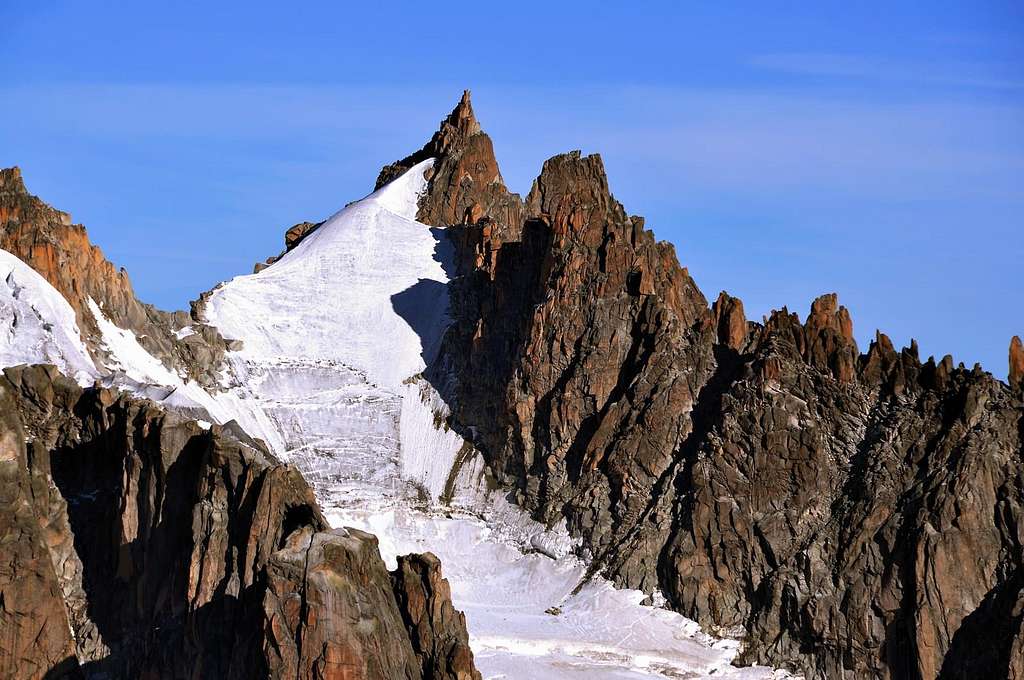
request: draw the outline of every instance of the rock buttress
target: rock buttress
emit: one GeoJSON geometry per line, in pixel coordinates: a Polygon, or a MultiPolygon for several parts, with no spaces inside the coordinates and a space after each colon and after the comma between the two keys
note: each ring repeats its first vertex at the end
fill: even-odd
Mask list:
{"type": "Polygon", "coordinates": [[[113,323],[134,333],[144,347],[166,365],[208,386],[215,385],[226,343],[215,330],[201,323],[198,307],[196,319],[184,312],[168,313],[142,303],[135,296],[127,272],[108,261],[99,248],[91,243],[84,227],[73,223],[70,214],[55,209],[27,191],[19,167],[0,169],[0,248],[13,254],[37,271],[66,298],[74,310],[87,347],[100,364],[104,359],[104,349],[98,325],[87,302],[91,298],[113,323]],[[176,337],[175,331],[191,323],[196,332],[183,338],[176,337]]]}
{"type": "MultiPolygon", "coordinates": [[[[425,664],[406,627],[407,618],[372,536],[353,531],[329,531],[312,492],[296,469],[279,463],[257,443],[234,439],[230,427],[205,429],[190,420],[166,412],[151,403],[105,389],[84,390],[49,366],[6,368],[0,381],[0,498],[4,499],[0,543],[14,548],[0,573],[3,631],[0,637],[0,669],[17,668],[19,677],[179,677],[412,680],[447,679],[446,673],[424,674],[425,664]]],[[[436,644],[465,638],[464,621],[454,616],[436,644]]]]}

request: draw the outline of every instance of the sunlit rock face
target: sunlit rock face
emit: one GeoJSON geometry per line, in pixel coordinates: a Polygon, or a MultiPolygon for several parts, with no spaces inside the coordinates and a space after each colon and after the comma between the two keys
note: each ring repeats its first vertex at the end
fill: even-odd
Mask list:
{"type": "Polygon", "coordinates": [[[109,354],[103,346],[102,335],[89,304],[97,305],[111,322],[135,334],[142,346],[170,369],[209,387],[216,383],[220,357],[224,350],[224,341],[211,329],[197,323],[190,314],[183,312],[168,313],[140,302],[134,294],[127,272],[108,261],[98,246],[91,243],[84,227],[73,223],[70,214],[53,208],[27,191],[19,167],[0,169],[0,248],[26,263],[47,280],[74,310],[83,341],[94,359],[102,365],[109,354]],[[179,332],[187,326],[188,333],[179,332]]]}
{"type": "Polygon", "coordinates": [[[667,244],[656,242],[640,217],[630,216],[611,195],[600,158],[571,153],[548,160],[524,202],[505,190],[488,144],[465,98],[421,153],[435,155],[434,174],[418,210],[421,221],[446,227],[455,245],[456,278],[450,288],[452,326],[428,375],[451,407],[453,427],[472,440],[502,485],[513,490],[517,502],[547,523],[563,519],[597,569],[622,585],[665,594],[670,606],[714,629],[747,634],[742,660],[792,667],[811,677],[952,677],[976,672],[998,677],[1021,672],[1022,456],[1021,349],[1011,344],[1011,387],[979,369],[955,368],[952,359],[920,361],[915,343],[899,352],[881,332],[865,354],[859,354],[849,313],[832,293],[815,300],[805,321],[784,309],[759,323],[746,322],[741,302],[723,293],[712,309],[667,244]]]}

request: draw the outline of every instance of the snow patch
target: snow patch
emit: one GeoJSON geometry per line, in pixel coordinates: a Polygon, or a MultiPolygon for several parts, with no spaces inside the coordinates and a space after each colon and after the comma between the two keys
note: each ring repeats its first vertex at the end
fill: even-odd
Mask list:
{"type": "Polygon", "coordinates": [[[90,385],[100,374],[81,338],[74,310],[63,296],[43,277],[24,262],[8,251],[0,250],[0,368],[24,364],[46,363],[55,365],[65,374],[83,386],[90,385]]]}
{"type": "Polygon", "coordinates": [[[251,436],[263,439],[270,445],[277,443],[277,431],[266,416],[243,390],[212,394],[203,389],[199,384],[169,369],[141,345],[133,332],[119,327],[111,321],[93,299],[89,298],[87,302],[100,330],[104,348],[110,353],[106,368],[115,373],[106,382],[201,420],[212,421],[222,425],[234,419],[251,436]]]}

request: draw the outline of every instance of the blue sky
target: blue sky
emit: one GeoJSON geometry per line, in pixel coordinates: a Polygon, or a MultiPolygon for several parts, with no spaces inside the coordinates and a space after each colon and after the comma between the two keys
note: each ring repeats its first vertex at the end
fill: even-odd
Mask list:
{"type": "Polygon", "coordinates": [[[371,189],[379,167],[421,146],[467,86],[511,188],[525,193],[545,158],[570,149],[602,153],[615,196],[670,242],[710,299],[722,288],[742,298],[752,319],[784,305],[804,316],[814,296],[834,290],[851,310],[862,351],[878,327],[900,345],[916,337],[925,356],[947,354],[1005,377],[1009,337],[1024,332],[1024,6],[1019,2],[821,3],[389,3],[386,8],[350,3],[189,3],[13,2],[0,4],[0,165],[22,165],[30,190],[83,223],[110,259],[129,270],[140,298],[166,308],[183,308],[202,291],[280,250],[284,229],[301,220],[320,220],[371,189]]]}

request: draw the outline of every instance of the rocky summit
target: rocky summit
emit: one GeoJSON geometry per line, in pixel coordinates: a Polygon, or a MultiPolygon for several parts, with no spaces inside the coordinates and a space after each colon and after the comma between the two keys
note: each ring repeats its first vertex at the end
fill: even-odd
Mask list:
{"type": "Polygon", "coordinates": [[[951,357],[921,361],[915,344],[897,351],[882,332],[863,354],[854,342],[852,318],[833,293],[815,299],[805,320],[783,308],[759,323],[746,321],[741,302],[723,292],[711,308],[669,244],[657,242],[640,217],[632,216],[612,197],[600,157],[574,152],[547,160],[525,201],[505,189],[487,138],[465,96],[426,148],[382,172],[384,178],[422,156],[437,157],[418,219],[450,228],[460,274],[452,288],[453,323],[431,377],[453,405],[452,425],[468,435],[517,502],[549,524],[564,518],[598,571],[626,587],[665,594],[670,606],[714,630],[743,630],[746,644],[740,661],[786,666],[811,677],[1022,677],[1024,671],[1024,404],[1021,390],[1024,360],[1019,337],[1010,346],[1010,385],[977,368],[954,367],[951,357]]]}
{"type": "Polygon", "coordinates": [[[425,680],[594,677],[783,678],[1024,678],[1024,347],[1016,336],[1009,345],[1008,383],[946,357],[921,359],[915,342],[898,350],[882,331],[862,352],[851,316],[834,292],[819,296],[804,317],[785,308],[748,321],[742,301],[723,291],[710,304],[673,249],[613,198],[601,156],[570,152],[547,160],[525,198],[508,190],[467,91],[423,148],[381,169],[373,193],[322,222],[300,221],[285,233],[284,251],[205,294],[186,312],[167,313],[137,301],[129,281],[65,214],[28,193],[18,168],[0,171],[0,321],[6,324],[0,351],[0,676],[16,678],[243,678],[425,680]]]}

